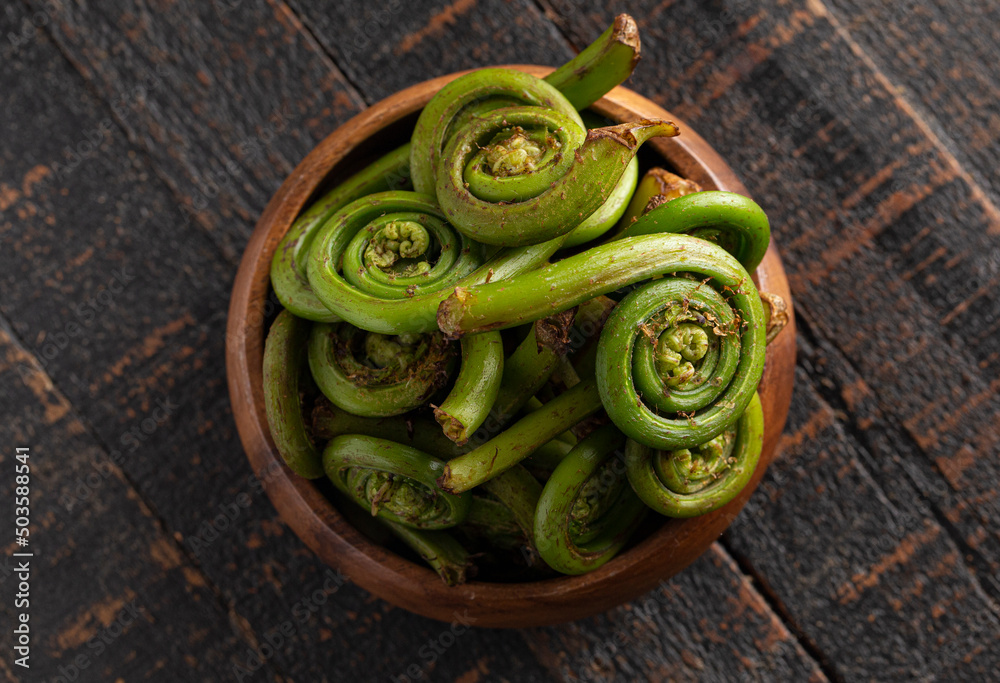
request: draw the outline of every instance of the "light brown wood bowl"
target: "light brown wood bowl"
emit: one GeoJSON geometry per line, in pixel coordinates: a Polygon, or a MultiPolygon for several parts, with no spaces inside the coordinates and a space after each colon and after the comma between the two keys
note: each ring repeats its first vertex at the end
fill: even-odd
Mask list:
{"type": "MultiPolygon", "coordinates": [[[[271,308],[269,272],[272,256],[280,240],[310,200],[380,155],[405,142],[419,111],[440,88],[461,73],[457,73],[420,83],[388,97],[348,121],[320,143],[288,177],[266,207],[245,250],[232,292],[226,342],[228,383],[235,420],[247,456],[282,518],[323,561],[341,570],[350,580],[396,606],[445,622],[467,613],[478,627],[524,627],[557,623],[597,614],[639,596],[688,566],[723,533],[757,486],[774,453],[785,422],[792,392],[795,350],[794,319],[769,346],[760,392],[765,421],[763,454],[751,482],[736,500],[714,513],[686,520],[664,518],[661,526],[597,570],[587,574],[520,583],[471,582],[448,588],[431,569],[374,543],[346,520],[312,482],[296,476],[285,466],[269,435],[262,389],[262,351],[266,331],[264,321],[271,308]]],[[[674,170],[708,188],[747,194],[745,187],[719,155],[688,126],[646,98],[619,86],[592,107],[600,114],[620,122],[645,118],[664,118],[676,121],[682,132],[679,137],[653,139],[645,145],[663,157],[674,170]]],[[[761,289],[791,300],[787,280],[773,242],[755,276],[761,289]]],[[[544,77],[551,69],[535,66],[512,67],[544,77]]]]}

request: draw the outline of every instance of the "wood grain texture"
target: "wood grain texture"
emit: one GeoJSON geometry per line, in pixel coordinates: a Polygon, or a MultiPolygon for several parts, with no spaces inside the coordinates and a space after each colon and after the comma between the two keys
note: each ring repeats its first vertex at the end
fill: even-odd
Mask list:
{"type": "Polygon", "coordinates": [[[994,3],[954,2],[859,3],[848,0],[824,0],[826,6],[849,40],[854,41],[877,69],[896,86],[903,101],[913,107],[916,116],[959,162],[975,183],[981,186],[994,204],[1000,203],[1000,182],[995,171],[1000,155],[1000,114],[997,104],[1000,76],[995,67],[996,47],[1000,42],[1000,9],[994,3]]]}
{"type": "Polygon", "coordinates": [[[828,680],[819,667],[757,591],[745,578],[720,544],[716,544],[684,572],[643,597],[600,616],[563,626],[529,630],[524,636],[540,659],[567,681],[624,681],[647,680],[685,681],[746,680],[807,681],[814,683],[828,680]]]}
{"type": "MultiPolygon", "coordinates": [[[[683,115],[732,163],[772,218],[810,335],[800,347],[800,381],[785,467],[768,475],[776,500],[758,497],[723,542],[736,561],[673,580],[684,596],[662,611],[661,642],[638,638],[623,645],[611,668],[586,675],[595,648],[629,623],[626,612],[541,633],[481,632],[433,659],[433,680],[740,679],[780,679],[742,661],[782,663],[750,638],[733,655],[724,643],[697,641],[705,626],[675,627],[673,613],[734,592],[732,580],[752,581],[767,606],[810,657],[832,678],[995,678],[997,572],[1000,566],[996,381],[1000,356],[995,158],[995,25],[985,4],[851,2],[628,2],[598,11],[577,0],[435,3],[411,9],[374,31],[366,52],[337,52],[382,9],[371,2],[297,4],[298,19],[282,5],[233,0],[202,4],[38,2],[3,7],[0,197],[1,310],[21,346],[36,358],[106,455],[166,397],[183,405],[175,417],[139,445],[121,471],[136,487],[125,497],[145,500],[161,529],[188,542],[218,509],[250,486],[222,384],[222,314],[235,263],[252,223],[285,174],[312,145],[357,109],[400,87],[468,65],[520,61],[556,64],[598,34],[619,5],[638,17],[645,56],[629,85],[683,115]],[[113,270],[132,264],[144,268],[108,313],[83,325],[74,309],[104,289],[113,270]],[[54,183],[43,169],[66,161],[63,148],[87,141],[87,132],[104,140],[64,182],[54,183]],[[169,85],[139,103],[135,88],[160,65],[169,85]],[[233,160],[241,172],[217,194],[204,180],[233,160]],[[48,347],[71,321],[83,330],[66,348],[48,347]],[[859,522],[827,536],[826,513],[859,522]],[[788,529],[801,518],[817,539],[801,539],[788,529]],[[886,535],[895,545],[879,555],[870,535],[886,535]],[[675,657],[710,654],[707,670],[675,657]],[[288,127],[270,117],[292,106],[288,127]],[[513,37],[554,36],[549,46],[513,37]],[[252,163],[242,156],[268,136],[252,163]],[[106,118],[117,129],[105,136],[98,126],[106,118]]],[[[310,619],[256,678],[396,679],[442,627],[404,614],[347,585],[310,619]]],[[[324,585],[323,569],[282,526],[260,494],[234,527],[189,564],[214,585],[245,639],[258,639],[288,618],[295,603],[324,585]]],[[[54,564],[45,586],[61,596],[72,591],[74,568],[54,564]]],[[[233,628],[208,619],[202,640],[227,652],[233,628]]],[[[161,631],[145,632],[143,657],[169,650],[161,631]]],[[[85,519],[75,526],[78,547],[97,534],[85,519]]],[[[51,429],[56,448],[74,442],[51,429]]],[[[742,616],[735,627],[770,622],[742,616]]],[[[787,671],[811,672],[807,659],[787,671]]]]}
{"type": "MultiPolygon", "coordinates": [[[[39,364],[0,321],[0,410],[4,416],[0,432],[5,447],[0,457],[0,466],[13,474],[15,446],[29,446],[31,504],[28,548],[20,549],[8,540],[0,572],[3,600],[0,609],[5,625],[0,644],[8,654],[13,652],[14,637],[11,631],[19,613],[28,612],[32,641],[29,673],[12,664],[13,655],[4,658],[23,681],[51,680],[60,675],[87,680],[215,681],[230,675],[229,660],[251,644],[230,622],[226,610],[198,570],[190,565],[176,539],[166,531],[77,415],[69,401],[54,386],[39,364]],[[15,610],[13,597],[20,577],[15,571],[22,559],[9,557],[18,550],[31,552],[29,606],[15,610]],[[150,643],[170,643],[170,647],[150,647],[150,643]]],[[[0,494],[7,503],[0,518],[5,529],[14,530],[14,477],[4,476],[0,494]]]]}
{"type": "Polygon", "coordinates": [[[1000,669],[1000,623],[991,597],[963,559],[964,545],[950,537],[948,520],[938,519],[926,501],[915,495],[907,471],[907,449],[870,438],[876,424],[857,425],[846,411],[863,416],[875,405],[875,394],[829,343],[812,341],[807,327],[799,344],[804,366],[812,368],[818,387],[806,382],[797,388],[783,457],[760,488],[768,494],[754,499],[726,536],[726,542],[740,559],[767,578],[769,590],[783,596],[782,602],[796,624],[831,661],[833,670],[845,681],[876,677],[880,680],[925,680],[929,679],[990,680],[1000,669]],[[893,650],[874,644],[888,632],[894,635],[893,650]],[[795,514],[799,509],[809,509],[810,515],[795,514]]]}
{"type": "Polygon", "coordinates": [[[157,172],[174,192],[185,217],[204,226],[229,259],[236,261],[252,224],[281,179],[318,140],[362,106],[360,98],[283,4],[267,0],[185,1],[155,6],[126,0],[89,5],[41,0],[32,4],[33,11],[48,18],[44,27],[53,33],[60,47],[111,108],[114,121],[155,160],[157,172]]]}
{"type": "Polygon", "coordinates": [[[335,0],[312,2],[292,0],[291,4],[370,104],[382,99],[403,88],[436,76],[489,64],[518,63],[557,66],[573,56],[573,52],[550,22],[544,20],[538,7],[529,0],[435,0],[416,3],[392,0],[379,5],[335,0]]]}

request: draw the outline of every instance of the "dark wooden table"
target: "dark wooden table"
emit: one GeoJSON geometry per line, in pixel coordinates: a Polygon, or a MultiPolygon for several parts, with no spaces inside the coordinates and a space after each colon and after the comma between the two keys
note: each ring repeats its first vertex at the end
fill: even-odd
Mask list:
{"type": "Polygon", "coordinates": [[[0,672],[13,681],[433,680],[437,681],[634,680],[999,680],[1000,496],[1000,295],[1000,10],[988,3],[809,0],[805,2],[616,2],[600,12],[578,0],[460,0],[434,3],[249,0],[151,2],[37,0],[6,3],[0,13],[0,315],[4,564],[0,568],[0,672]],[[645,57],[629,84],[694,125],[732,164],[769,215],[796,294],[799,330],[797,385],[782,455],[731,530],[694,566],[644,598],[595,619],[526,631],[464,630],[407,614],[336,578],[280,521],[242,454],[229,409],[223,362],[226,305],[240,253],[258,215],[285,176],[316,142],[370,103],[419,80],[467,67],[506,62],[561,63],[598,34],[617,10],[639,19],[645,57]],[[13,665],[16,574],[12,571],[15,446],[32,447],[31,670],[13,665]]]}

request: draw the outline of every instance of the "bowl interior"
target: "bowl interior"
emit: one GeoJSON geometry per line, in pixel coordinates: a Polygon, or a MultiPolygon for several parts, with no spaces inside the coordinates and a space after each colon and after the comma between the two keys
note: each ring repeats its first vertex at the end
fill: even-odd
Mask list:
{"type": "MultiPolygon", "coordinates": [[[[440,87],[459,73],[409,87],[361,113],[321,142],[293,172],[272,199],[258,223],[243,258],[233,291],[227,331],[227,368],[235,419],[246,453],[281,516],[324,561],[341,569],[351,580],[392,603],[432,618],[451,621],[456,613],[469,613],[480,626],[524,626],[554,623],[598,613],[646,591],[690,564],[721,534],[738,513],[772,459],[790,401],[794,359],[794,327],[791,323],[768,348],[768,360],[760,387],[765,416],[765,447],[752,481],[738,498],[716,512],[689,520],[658,518],[637,534],[630,546],[602,567],[586,575],[517,583],[475,581],[449,588],[425,565],[372,540],[350,524],[328,499],[332,485],[300,479],[285,467],[269,436],[263,402],[261,365],[264,337],[276,309],[269,282],[270,261],[278,242],[304,207],[374,159],[407,141],[420,109],[440,87]]],[[[649,167],[654,161],[698,182],[706,189],[722,189],[746,194],[746,190],[722,159],[687,125],[679,121],[682,136],[648,142],[640,161],[649,167]]],[[[655,104],[623,88],[616,88],[592,108],[614,121],[673,117],[655,104]]],[[[761,289],[778,294],[791,302],[783,269],[773,245],[755,276],[761,289]]],[[[541,75],[549,70],[539,67],[515,67],[541,75]]]]}

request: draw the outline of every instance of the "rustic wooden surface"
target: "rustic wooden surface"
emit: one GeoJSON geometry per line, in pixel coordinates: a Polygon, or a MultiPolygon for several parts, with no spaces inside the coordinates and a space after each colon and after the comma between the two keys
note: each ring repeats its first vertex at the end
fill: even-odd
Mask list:
{"type": "MultiPolygon", "coordinates": [[[[996,680],[1000,675],[1000,471],[1000,180],[1000,98],[998,13],[980,2],[877,3],[870,0],[613,2],[600,12],[581,0],[334,1],[232,0],[162,2],[33,0],[5,4],[0,13],[0,282],[0,393],[4,500],[10,500],[13,445],[29,442],[34,463],[32,616],[35,635],[31,674],[11,665],[11,629],[0,630],[0,671],[8,680],[458,680],[996,680]],[[558,64],[599,33],[615,11],[630,11],[640,22],[645,57],[629,85],[690,121],[727,158],[771,217],[797,299],[800,342],[796,393],[782,455],[731,530],[696,565],[647,596],[598,618],[530,631],[470,630],[442,649],[444,625],[404,613],[335,578],[280,522],[241,452],[229,411],[223,368],[225,309],[236,263],[255,219],[284,176],[318,140],[357,111],[405,85],[468,66],[515,61],[558,64]]],[[[13,613],[13,581],[0,570],[3,624],[13,613]]],[[[3,530],[14,526],[9,503],[0,515],[3,530]]]]}

